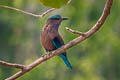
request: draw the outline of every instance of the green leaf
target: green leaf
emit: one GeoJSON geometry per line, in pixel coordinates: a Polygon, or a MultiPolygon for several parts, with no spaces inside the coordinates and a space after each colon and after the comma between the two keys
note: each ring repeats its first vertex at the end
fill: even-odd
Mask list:
{"type": "Polygon", "coordinates": [[[59,8],[66,4],[67,4],[68,0],[40,0],[41,4],[43,4],[45,6],[55,8],[59,8]]]}

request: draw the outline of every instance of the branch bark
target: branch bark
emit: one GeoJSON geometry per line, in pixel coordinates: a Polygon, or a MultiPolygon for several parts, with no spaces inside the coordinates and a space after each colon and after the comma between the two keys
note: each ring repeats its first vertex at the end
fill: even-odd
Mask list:
{"type": "Polygon", "coordinates": [[[30,12],[29,12],[19,9],[13,7],[2,5],[0,5],[1,8],[5,8],[13,10],[19,12],[29,15],[35,17],[41,18],[45,16],[47,14],[55,10],[54,8],[49,9],[41,14],[40,15],[34,14],[30,12]]]}
{"type": "Polygon", "coordinates": [[[26,65],[26,69],[18,72],[12,76],[6,79],[7,80],[14,80],[18,78],[31,70],[35,67],[43,62],[44,62],[49,59],[65,51],[81,42],[85,40],[91,36],[101,28],[109,14],[110,14],[111,7],[113,2],[113,0],[107,0],[105,6],[105,7],[101,16],[98,20],[97,22],[88,32],[84,33],[84,36],[80,36],[74,39],[65,45],[58,49],[51,52],[47,53],[46,54],[42,56],[38,59],[32,63],[27,66],[26,65]]]}
{"type": "MultiPolygon", "coordinates": [[[[29,15],[34,17],[41,18],[45,16],[47,14],[51,12],[56,10],[57,9],[53,8],[47,10],[41,14],[34,14],[30,12],[29,12],[16,8],[4,5],[0,5],[0,8],[5,8],[13,10],[19,12],[29,15]]],[[[67,4],[68,5],[73,1],[71,0],[69,0],[67,4]]]]}
{"type": "Polygon", "coordinates": [[[82,32],[80,32],[76,30],[71,29],[67,27],[66,26],[66,30],[69,30],[67,31],[74,33],[72,34],[77,34],[82,36],[86,35],[82,32]]]}
{"type": "Polygon", "coordinates": [[[3,61],[0,60],[0,65],[1,65],[9,67],[15,68],[23,70],[25,69],[25,66],[20,64],[16,64],[10,63],[3,61]]]}

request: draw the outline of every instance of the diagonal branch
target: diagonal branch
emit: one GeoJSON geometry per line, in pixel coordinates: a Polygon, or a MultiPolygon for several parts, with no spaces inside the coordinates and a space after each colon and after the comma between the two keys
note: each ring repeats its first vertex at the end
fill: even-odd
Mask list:
{"type": "Polygon", "coordinates": [[[69,0],[67,4],[70,4],[72,1],[73,0],[69,0]]]}
{"type": "MultiPolygon", "coordinates": [[[[5,8],[13,10],[19,12],[29,15],[35,17],[41,18],[45,16],[47,14],[51,12],[57,10],[54,8],[49,9],[41,14],[34,14],[30,12],[29,12],[16,8],[4,5],[0,5],[0,8],[5,8]]],[[[73,1],[71,0],[69,0],[67,4],[68,5],[73,1]]]]}
{"type": "Polygon", "coordinates": [[[12,7],[3,5],[0,5],[1,8],[5,8],[13,10],[19,12],[32,16],[40,18],[44,17],[45,15],[55,10],[54,8],[49,9],[43,13],[39,15],[28,12],[23,10],[12,7]]]}
{"type": "Polygon", "coordinates": [[[23,70],[25,69],[25,66],[20,64],[16,64],[10,63],[3,61],[0,60],[0,65],[1,65],[9,67],[15,68],[23,70]]]}
{"type": "Polygon", "coordinates": [[[49,59],[67,50],[72,47],[85,40],[91,36],[101,28],[109,14],[110,14],[111,7],[113,2],[113,0],[107,0],[105,7],[101,16],[97,22],[89,31],[85,33],[85,36],[80,36],[74,39],[65,45],[58,49],[51,52],[47,53],[32,63],[26,67],[26,69],[22,71],[17,72],[17,73],[10,77],[5,80],[14,80],[18,78],[31,70],[35,67],[43,62],[44,62],[49,59]]]}
{"type": "Polygon", "coordinates": [[[82,36],[86,35],[82,32],[80,32],[76,30],[71,29],[67,27],[66,26],[66,30],[69,30],[67,31],[74,33],[72,34],[77,34],[82,36]]]}

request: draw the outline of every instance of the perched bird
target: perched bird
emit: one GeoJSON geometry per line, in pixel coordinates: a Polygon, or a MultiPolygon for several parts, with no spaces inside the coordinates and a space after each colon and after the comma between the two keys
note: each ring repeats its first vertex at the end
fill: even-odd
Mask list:
{"type": "MultiPolygon", "coordinates": [[[[59,34],[58,29],[59,29],[59,25],[60,25],[62,21],[69,19],[67,18],[63,18],[59,15],[53,15],[55,16],[51,16],[47,21],[45,25],[42,30],[41,39],[40,37],[41,43],[45,49],[47,51],[51,51],[55,50],[59,48],[63,45],[64,45],[64,41],[63,40],[59,34]]],[[[69,61],[68,60],[66,53],[66,52],[59,54],[58,57],[59,55],[61,59],[62,59],[66,66],[72,69],[72,67],[69,61]]]]}

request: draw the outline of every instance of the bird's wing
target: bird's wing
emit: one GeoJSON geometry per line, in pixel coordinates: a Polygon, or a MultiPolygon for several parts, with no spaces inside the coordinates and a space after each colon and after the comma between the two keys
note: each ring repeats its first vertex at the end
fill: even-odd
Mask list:
{"type": "MultiPolygon", "coordinates": [[[[53,44],[56,48],[57,49],[61,47],[63,44],[64,46],[64,43],[61,37],[55,37],[52,41],[53,44]]],[[[58,55],[62,58],[63,62],[67,65],[66,66],[71,68],[72,70],[72,67],[68,59],[67,58],[66,52],[60,54],[58,55]]]]}
{"type": "Polygon", "coordinates": [[[57,37],[55,37],[52,41],[53,44],[56,48],[57,49],[61,47],[63,45],[61,40],[57,37]]]}
{"type": "MultiPolygon", "coordinates": [[[[60,37],[55,37],[52,41],[53,44],[56,48],[57,49],[61,47],[63,44],[64,46],[64,43],[61,37],[59,36],[60,37]]],[[[64,54],[65,57],[66,55],[66,53],[62,53],[64,54]]]]}

